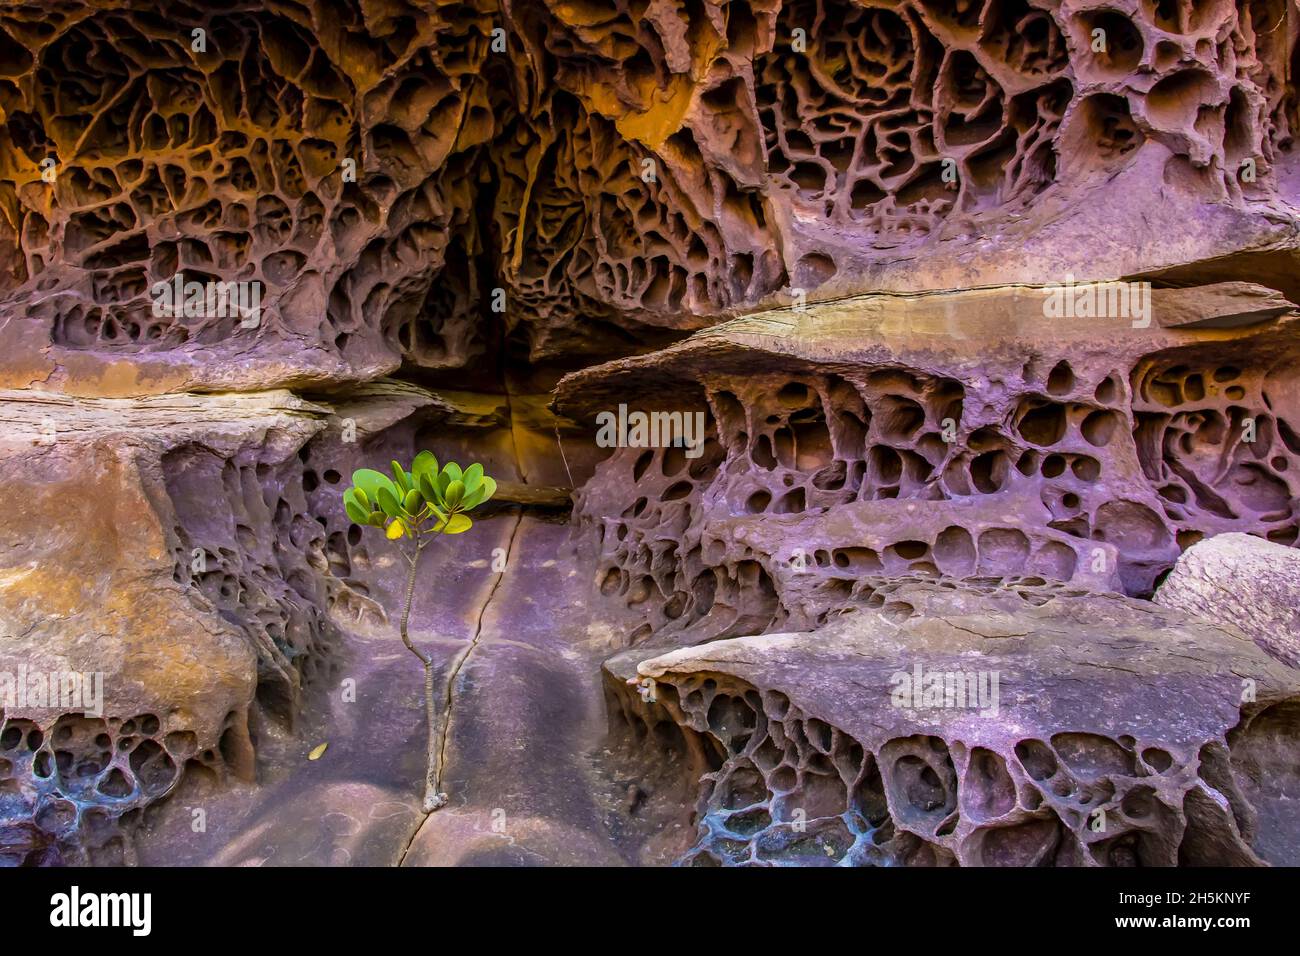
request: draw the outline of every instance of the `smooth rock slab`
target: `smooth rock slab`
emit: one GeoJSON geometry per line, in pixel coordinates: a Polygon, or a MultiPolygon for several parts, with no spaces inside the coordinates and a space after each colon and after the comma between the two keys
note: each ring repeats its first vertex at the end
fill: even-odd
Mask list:
{"type": "Polygon", "coordinates": [[[1153,599],[1162,606],[1184,610],[1216,623],[1240,628],[1271,656],[1293,667],[1300,667],[1300,551],[1243,533],[1226,533],[1198,543],[1183,553],[1153,599]]]}

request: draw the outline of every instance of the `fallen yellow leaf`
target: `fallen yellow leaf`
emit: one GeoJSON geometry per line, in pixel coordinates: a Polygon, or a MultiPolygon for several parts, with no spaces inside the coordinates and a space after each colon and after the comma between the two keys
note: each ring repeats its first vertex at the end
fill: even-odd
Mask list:
{"type": "Polygon", "coordinates": [[[319,759],[324,753],[328,746],[328,742],[322,743],[313,749],[308,755],[308,759],[314,761],[319,759]]]}

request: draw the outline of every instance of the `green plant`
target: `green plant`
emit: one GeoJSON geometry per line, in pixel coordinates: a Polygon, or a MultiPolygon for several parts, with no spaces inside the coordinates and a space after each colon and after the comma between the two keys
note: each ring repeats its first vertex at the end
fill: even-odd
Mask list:
{"type": "Polygon", "coordinates": [[[463,470],[454,462],[440,467],[435,455],[423,450],[413,460],[408,472],[396,461],[391,462],[392,477],[371,469],[361,469],[352,474],[353,485],[343,492],[344,507],[350,519],[360,525],[385,528],[387,538],[395,542],[409,566],[404,606],[400,623],[400,635],[405,645],[424,666],[428,750],[423,808],[427,814],[445,804],[447,797],[440,790],[433,680],[434,658],[418,649],[410,640],[408,627],[420,554],[435,536],[467,532],[473,524],[467,513],[495,495],[496,483],[477,462],[463,470]]]}

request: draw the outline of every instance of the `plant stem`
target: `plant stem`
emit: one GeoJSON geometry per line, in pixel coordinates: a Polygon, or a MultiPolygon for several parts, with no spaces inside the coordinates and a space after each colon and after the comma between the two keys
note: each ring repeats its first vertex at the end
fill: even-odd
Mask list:
{"type": "Polygon", "coordinates": [[[413,555],[403,555],[408,561],[409,569],[404,608],[400,623],[400,635],[406,647],[426,665],[430,663],[431,658],[414,646],[409,637],[408,630],[408,624],[412,603],[419,557],[422,550],[422,545],[418,545],[413,555]]]}
{"type": "MultiPolygon", "coordinates": [[[[426,773],[422,809],[427,815],[447,804],[447,795],[437,789],[440,774],[438,754],[439,750],[434,697],[434,666],[432,656],[421,652],[410,640],[408,628],[419,558],[428,539],[413,528],[416,539],[415,550],[410,556],[406,555],[410,568],[408,576],[405,604],[400,625],[400,635],[405,645],[422,663],[424,670],[424,686],[427,736],[426,743],[426,773]]],[[[441,534],[450,522],[453,512],[450,508],[433,534],[441,534]]]]}
{"type": "Polygon", "coordinates": [[[408,629],[419,559],[424,546],[423,542],[418,542],[414,554],[406,556],[410,567],[408,575],[405,603],[400,625],[400,635],[405,645],[421,662],[424,668],[425,704],[427,729],[425,786],[422,806],[425,813],[431,813],[446,803],[446,795],[436,792],[436,718],[433,688],[433,658],[418,649],[410,639],[408,629]]]}

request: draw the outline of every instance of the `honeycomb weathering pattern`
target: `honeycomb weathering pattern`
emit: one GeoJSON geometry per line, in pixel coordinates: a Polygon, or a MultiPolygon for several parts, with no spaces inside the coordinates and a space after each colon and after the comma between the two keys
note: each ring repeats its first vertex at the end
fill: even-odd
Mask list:
{"type": "Polygon", "coordinates": [[[141,3],[8,4],[0,13],[0,248],[8,252],[0,285],[7,322],[29,350],[11,361],[20,386],[87,352],[108,362],[127,353],[164,388],[358,378],[401,367],[463,369],[506,341],[537,360],[625,352],[796,291],[862,292],[867,283],[964,285],[1011,277],[996,239],[1030,242],[1039,229],[1064,231],[1017,265],[1042,280],[1057,276],[1063,255],[1083,272],[1179,264],[1150,252],[1136,262],[1096,239],[1095,190],[1133,166],[1127,187],[1161,191],[1172,215],[1204,215],[1186,239],[1219,254],[1280,236],[1263,215],[1285,200],[1296,105],[1289,79],[1297,18],[1285,0],[1126,0],[1105,5],[1017,0],[870,3],[798,2],[474,3],[225,4],[218,11],[174,3],[164,15],[141,3]],[[262,283],[262,322],[155,316],[150,288],[180,272],[191,279],[262,283]],[[971,264],[915,263],[926,242],[994,243],[971,264]],[[204,360],[210,354],[244,359],[231,369],[204,360]]]}
{"type": "MultiPolygon", "coordinates": [[[[160,462],[169,448],[200,440],[215,454],[232,460],[284,456],[319,428],[303,412],[310,407],[288,395],[201,400],[190,396],[101,405],[48,394],[35,403],[24,393],[4,392],[0,398],[7,426],[0,438],[0,475],[23,499],[1,525],[5,587],[0,592],[1,668],[9,682],[28,680],[29,694],[0,701],[0,859],[5,863],[119,863],[133,860],[132,831],[142,822],[145,809],[172,793],[184,775],[253,777],[252,707],[258,682],[258,633],[265,635],[285,609],[261,598],[216,607],[178,572],[193,568],[191,553],[173,554],[182,508],[171,501],[160,462]],[[100,706],[68,711],[66,702],[30,695],[30,675],[65,675],[99,675],[100,706]],[[47,424],[57,421],[63,437],[55,443],[40,439],[47,424]]],[[[314,649],[303,634],[289,633],[305,652],[314,649]]],[[[247,508],[247,500],[227,504],[226,514],[247,508]]]]}
{"type": "MultiPolygon", "coordinates": [[[[902,297],[880,296],[737,319],[656,354],[589,368],[560,383],[560,408],[579,420],[620,400],[638,408],[698,410],[709,426],[694,458],[683,448],[615,448],[578,497],[576,512],[594,546],[601,592],[626,611],[632,647],[607,661],[613,711],[627,716],[639,741],[672,739],[656,727],[667,722],[683,730],[693,775],[701,777],[697,846],[682,859],[697,864],[993,865],[1161,865],[1291,860],[1295,835],[1285,828],[1256,832],[1256,814],[1276,824],[1275,791],[1296,787],[1282,768],[1241,770],[1262,753],[1295,747],[1295,697],[1285,696],[1265,718],[1236,708],[1240,686],[1217,688],[1229,706],[1216,730],[1194,730],[1181,748],[1132,736],[1184,709],[1166,697],[1182,685],[1163,660],[1170,641],[1197,654],[1218,654],[1174,619],[1153,619],[1108,591],[1148,597],[1184,550],[1206,536],[1242,530],[1290,547],[1298,534],[1294,307],[1260,289],[1239,284],[1152,292],[1150,328],[1108,319],[1048,319],[1042,307],[1048,290],[1001,290],[902,297]],[[1051,703],[1035,737],[1019,704],[989,720],[925,731],[926,716],[887,717],[886,676],[857,674],[859,652],[872,669],[922,660],[930,670],[988,668],[1051,703]],[[1159,685],[1162,706],[1104,732],[1092,709],[1099,699],[1121,716],[1135,713],[1098,675],[1073,674],[1086,705],[1043,675],[1057,651],[1007,647],[1030,633],[1050,644],[1055,613],[1071,623],[1062,675],[1084,660],[1136,675],[1132,694],[1159,685]],[[649,707],[623,682],[642,674],[668,683],[649,707]],[[953,660],[943,629],[958,643],[978,638],[966,655],[953,660]],[[845,619],[873,621],[858,646],[845,619]],[[1097,809],[1110,815],[1102,832],[1089,827],[1097,809]],[[789,703],[794,687],[810,697],[803,710],[789,703]],[[1108,647],[1121,630],[1145,637],[1108,647]],[[791,652],[763,667],[768,647],[791,652]],[[992,741],[1018,728],[1024,739],[992,741]]],[[[1260,649],[1287,663],[1286,643],[1260,636],[1260,649]]],[[[1255,600],[1285,607],[1287,590],[1276,585],[1255,600]]],[[[1216,587],[1251,588],[1210,573],[1216,587]]]]}
{"type": "MultiPolygon", "coordinates": [[[[606,674],[620,682],[681,645],[810,631],[806,674],[721,674],[716,666],[663,671],[664,704],[647,710],[618,682],[610,699],[648,727],[680,727],[704,784],[696,862],[1250,862],[1298,859],[1285,808],[1295,797],[1296,693],[1265,658],[1115,592],[1146,598],[1190,544],[1233,531],[1292,548],[1300,535],[1300,368],[1295,75],[1300,13],[1292,0],[729,0],[322,0],[159,4],[132,0],[0,3],[0,476],[25,492],[20,520],[0,528],[0,619],[9,650],[84,669],[86,648],[105,648],[117,684],[104,717],[0,713],[0,863],[129,862],[133,829],[187,773],[251,775],[259,727],[291,725],[337,674],[344,635],[390,633],[401,581],[343,511],[338,491],[354,468],[425,449],[478,458],[535,504],[565,475],[577,487],[576,532],[603,607],[621,627],[606,674]],[[1153,649],[1142,615],[1201,663],[1187,701],[1200,720],[1148,741],[1101,728],[1089,710],[1047,716],[1036,736],[1005,740],[908,723],[878,741],[823,698],[840,690],[816,643],[859,616],[890,632],[940,620],[943,601],[1005,617],[998,641],[1042,633],[1043,661],[1073,639],[1051,616],[1112,613],[1153,649]],[[560,382],[557,409],[582,426],[618,404],[702,413],[708,438],[701,449],[593,449],[576,427],[556,449],[536,395],[560,382]],[[1152,322],[1048,320],[1041,284],[1077,277],[1153,277],[1152,322]],[[260,320],[155,315],[153,286],[178,276],[259,285],[260,320]],[[1258,707],[1240,708],[1205,673],[1226,661],[1276,684],[1258,707]],[[1099,801],[1112,803],[1124,834],[1094,839],[1081,821],[1099,801]],[[795,799],[818,811],[812,841],[792,838],[785,815],[795,799]],[[763,727],[738,746],[732,718],[763,727]],[[1110,768],[1082,774],[1074,763],[1104,756],[1110,768]],[[412,383],[492,393],[431,393],[412,383]],[[46,448],[43,418],[61,435],[46,448]]],[[[1165,720],[1147,700],[1128,696],[1114,712],[1165,720]]]]}
{"type": "Polygon", "coordinates": [[[146,5],[9,7],[0,18],[12,73],[4,82],[7,241],[16,250],[11,281],[28,316],[49,324],[51,342],[66,349],[162,352],[221,345],[257,356],[252,339],[268,335],[335,360],[299,363],[299,373],[338,371],[337,360],[366,371],[399,355],[424,366],[462,365],[477,352],[479,332],[463,313],[475,277],[467,269],[475,247],[471,167],[492,122],[482,71],[489,15],[459,4],[450,19],[437,7],[397,6],[386,12],[246,3],[217,12],[177,4],[163,13],[146,5]],[[193,281],[260,281],[267,303],[260,327],[244,330],[237,319],[159,319],[153,315],[150,286],[180,272],[193,281]],[[49,157],[68,170],[46,189],[40,163],[49,157]],[[202,50],[195,50],[192,30],[205,30],[202,50]]]}
{"type": "Polygon", "coordinates": [[[225,719],[218,741],[200,751],[198,736],[189,729],[164,730],[158,717],[147,713],[126,719],[64,714],[47,727],[23,718],[8,719],[0,736],[0,789],[6,794],[0,866],[81,864],[106,865],[134,864],[135,852],[130,833],[141,821],[145,808],[169,795],[187,773],[221,777],[234,765],[247,773],[252,766],[238,767],[239,761],[252,759],[246,740],[247,715],[233,712],[225,719]]]}
{"type": "Polygon", "coordinates": [[[1214,325],[1289,311],[1289,303],[1232,288],[1222,301],[1210,290],[1155,291],[1151,314],[1169,328],[1138,329],[1101,319],[1044,319],[1041,292],[935,294],[893,301],[886,297],[735,320],[671,350],[584,370],[561,383],[561,408],[578,418],[619,398],[634,406],[706,410],[707,439],[694,459],[683,449],[615,448],[579,497],[577,512],[596,544],[601,591],[630,609],[635,641],[653,632],[730,637],[770,628],[815,626],[846,601],[873,600],[872,579],[904,574],[1061,584],[1147,596],[1185,548],[1208,535],[1245,530],[1286,546],[1297,543],[1300,469],[1294,328],[1290,315],[1205,338],[1178,318],[1183,311],[1214,325]],[[953,311],[964,316],[963,333],[983,344],[978,356],[930,338],[953,311]]]}
{"type": "MultiPolygon", "coordinates": [[[[13,429],[0,436],[0,476],[9,487],[34,488],[31,504],[0,529],[6,587],[0,590],[1,673],[101,673],[104,713],[60,712],[56,705],[9,708],[0,700],[0,865],[132,862],[137,832],[148,808],[172,794],[185,774],[251,780],[258,734],[295,721],[336,677],[342,657],[340,630],[384,626],[400,581],[342,510],[342,476],[371,461],[410,457],[433,439],[473,442],[502,424],[493,402],[478,408],[456,407],[410,385],[391,384],[355,391],[337,411],[356,425],[356,442],[344,441],[331,409],[278,392],[219,397],[169,396],[139,402],[54,399],[34,409],[20,393],[0,393],[0,405],[13,429]],[[44,422],[56,422],[65,439],[43,447],[39,439],[44,422]]],[[[513,472],[489,452],[475,455],[506,483],[513,472]]]]}
{"type": "MultiPolygon", "coordinates": [[[[1251,865],[1292,860],[1299,835],[1288,808],[1300,783],[1284,756],[1300,732],[1296,674],[1237,637],[1124,597],[1074,593],[993,594],[917,581],[897,583],[893,601],[902,613],[863,609],[809,634],[780,634],[729,639],[644,660],[634,673],[654,681],[657,700],[646,703],[618,679],[609,685],[614,708],[643,740],[665,722],[681,727],[692,770],[702,774],[696,845],[682,858],[687,864],[1096,866],[1251,865]],[[896,672],[910,676],[915,665],[965,680],[973,667],[997,677],[999,696],[982,695],[979,709],[942,704],[951,684],[932,699],[895,700],[896,672]],[[1155,682],[1167,706],[1129,719],[1155,682]],[[1260,681],[1259,699],[1241,702],[1241,674],[1260,681]],[[1166,648],[1172,641],[1188,656],[1174,660],[1166,648]]],[[[623,654],[611,668],[621,676],[641,656],[623,654]]]]}

